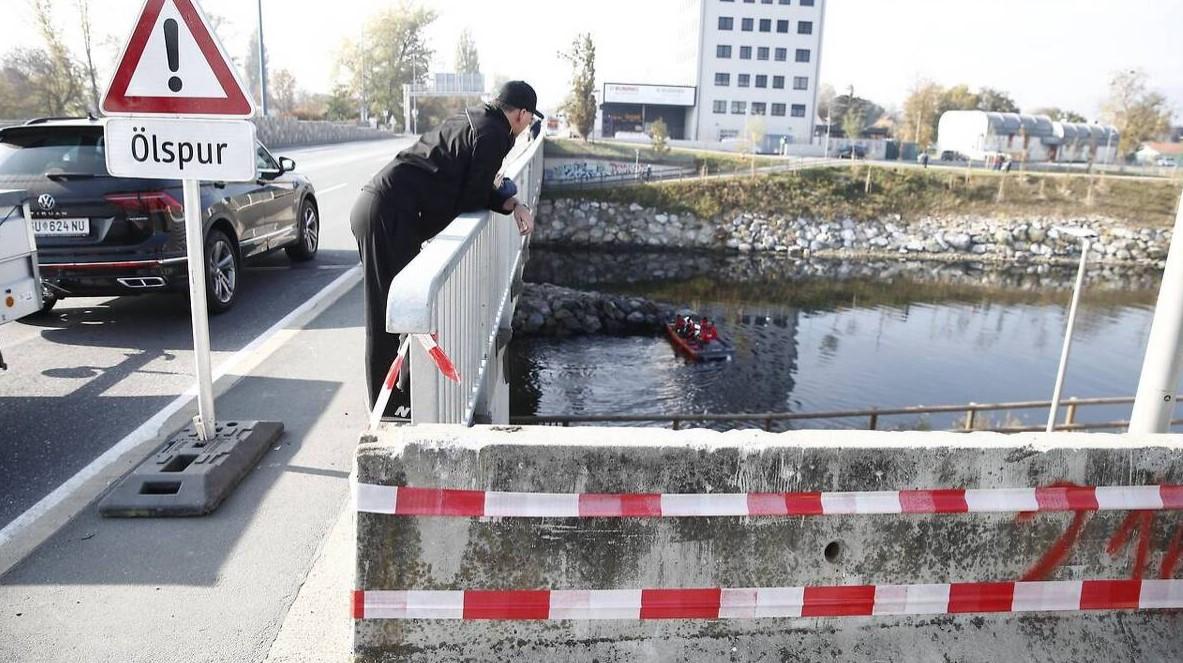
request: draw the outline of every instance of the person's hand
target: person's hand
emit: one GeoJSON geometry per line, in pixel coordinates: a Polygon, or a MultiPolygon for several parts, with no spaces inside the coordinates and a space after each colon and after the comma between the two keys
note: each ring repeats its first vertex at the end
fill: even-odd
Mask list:
{"type": "Polygon", "coordinates": [[[533,232],[534,226],[534,220],[531,210],[525,205],[518,202],[513,211],[513,215],[519,231],[521,235],[525,236],[533,232]]]}

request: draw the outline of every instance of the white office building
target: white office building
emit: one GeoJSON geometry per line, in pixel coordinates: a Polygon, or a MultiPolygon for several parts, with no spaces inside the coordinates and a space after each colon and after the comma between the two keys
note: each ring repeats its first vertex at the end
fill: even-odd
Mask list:
{"type": "Polygon", "coordinates": [[[702,0],[698,55],[697,102],[687,124],[687,138],[699,141],[744,140],[745,126],[763,134],[762,152],[777,151],[782,143],[810,143],[815,123],[818,80],[826,0],[702,0]]]}

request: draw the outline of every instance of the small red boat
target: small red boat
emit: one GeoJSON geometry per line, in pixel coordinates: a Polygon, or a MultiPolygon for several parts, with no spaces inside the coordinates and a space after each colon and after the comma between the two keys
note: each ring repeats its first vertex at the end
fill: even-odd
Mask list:
{"type": "Polygon", "coordinates": [[[730,360],[734,358],[734,349],[731,342],[720,337],[706,343],[697,339],[684,337],[677,332],[674,323],[666,323],[665,328],[671,343],[675,349],[695,361],[730,360]]]}

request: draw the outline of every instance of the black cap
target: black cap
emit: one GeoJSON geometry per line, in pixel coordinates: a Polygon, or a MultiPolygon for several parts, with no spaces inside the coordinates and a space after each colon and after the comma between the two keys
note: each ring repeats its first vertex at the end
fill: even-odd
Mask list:
{"type": "Polygon", "coordinates": [[[513,107],[528,110],[539,118],[545,118],[537,109],[537,95],[534,89],[528,83],[518,80],[507,82],[502,86],[497,96],[497,100],[513,107]]]}

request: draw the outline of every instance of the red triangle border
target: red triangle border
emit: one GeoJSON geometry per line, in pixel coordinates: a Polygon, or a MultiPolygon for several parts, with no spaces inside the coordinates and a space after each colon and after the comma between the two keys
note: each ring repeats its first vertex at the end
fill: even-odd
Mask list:
{"type": "Polygon", "coordinates": [[[238,117],[251,117],[254,113],[254,106],[246,94],[191,0],[146,0],[143,8],[101,105],[103,112],[112,115],[134,114],[139,115],[188,115],[238,117]],[[127,91],[132,77],[142,58],[146,44],[166,1],[171,1],[180,13],[198,46],[227,97],[174,97],[128,96],[127,91]]]}

